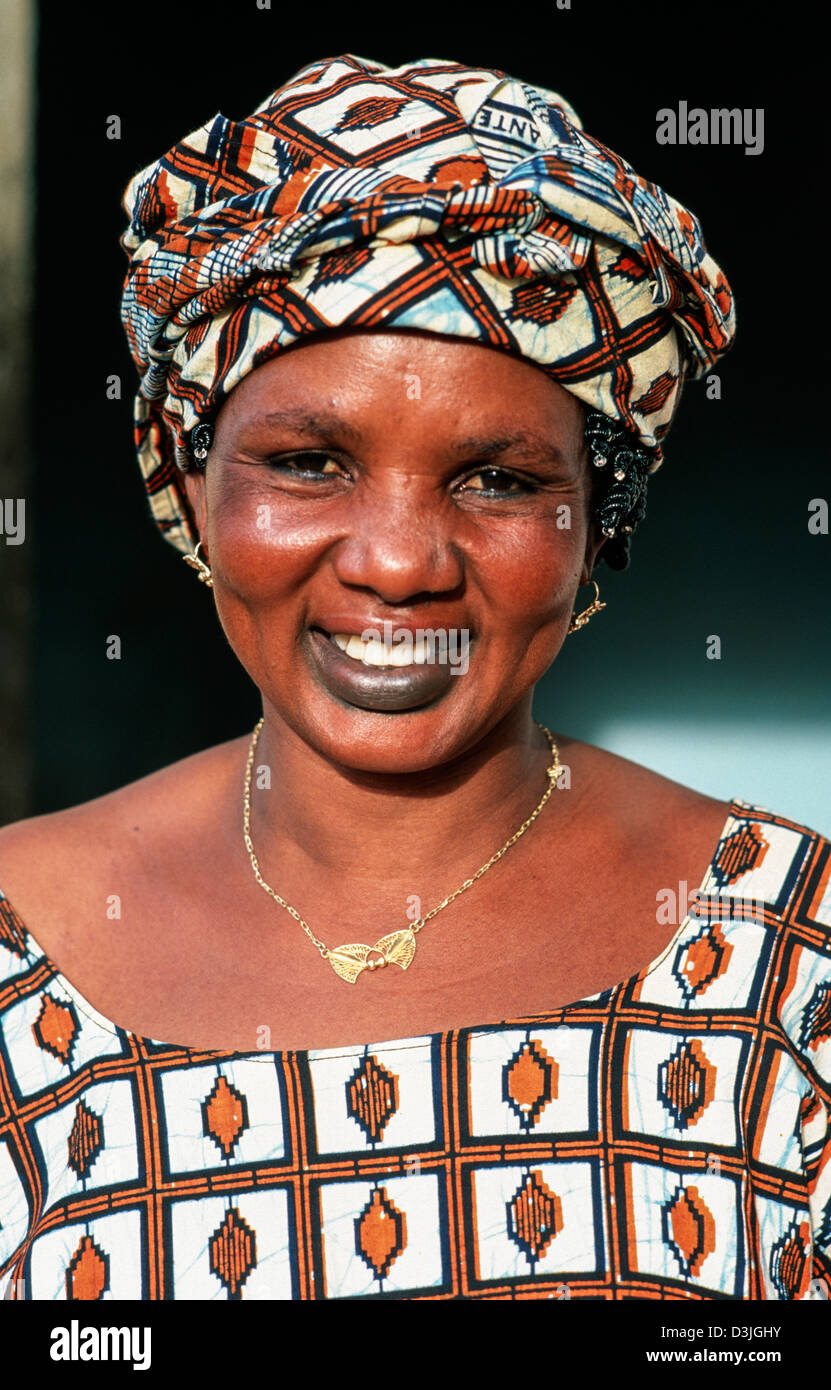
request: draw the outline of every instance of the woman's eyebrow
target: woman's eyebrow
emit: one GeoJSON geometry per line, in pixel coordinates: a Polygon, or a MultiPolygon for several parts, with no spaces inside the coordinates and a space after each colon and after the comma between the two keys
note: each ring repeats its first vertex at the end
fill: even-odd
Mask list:
{"type": "Polygon", "coordinates": [[[472,455],[478,458],[486,457],[491,458],[510,451],[524,458],[553,460],[561,464],[566,464],[566,455],[552,440],[532,432],[519,432],[512,435],[499,437],[489,436],[470,437],[450,445],[450,452],[455,453],[472,455]]]}
{"type": "Polygon", "coordinates": [[[263,426],[288,428],[298,433],[314,434],[320,437],[330,437],[336,434],[345,435],[359,442],[363,437],[360,429],[339,415],[321,411],[312,411],[299,407],[286,407],[257,414],[243,421],[243,429],[255,429],[263,426]]]}
{"type": "MultiPolygon", "coordinates": [[[[243,422],[243,431],[265,427],[287,428],[296,433],[313,435],[322,441],[331,442],[338,434],[360,444],[365,436],[359,427],[340,415],[322,410],[311,410],[301,407],[284,407],[256,414],[243,422]]],[[[553,461],[563,466],[567,463],[566,455],[552,440],[532,431],[519,431],[512,434],[499,436],[489,435],[470,436],[447,444],[447,452],[454,456],[466,456],[478,459],[495,457],[510,452],[522,458],[553,461]]]]}

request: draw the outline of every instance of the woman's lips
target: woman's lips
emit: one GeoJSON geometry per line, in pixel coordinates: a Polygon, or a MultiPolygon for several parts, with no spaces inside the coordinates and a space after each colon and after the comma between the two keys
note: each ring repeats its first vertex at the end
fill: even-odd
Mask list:
{"type": "Polygon", "coordinates": [[[359,708],[374,711],[399,711],[417,708],[446,693],[453,679],[453,666],[448,662],[429,661],[403,666],[372,666],[342,651],[329,636],[320,629],[310,627],[307,631],[307,647],[317,674],[326,688],[340,699],[359,708]]]}

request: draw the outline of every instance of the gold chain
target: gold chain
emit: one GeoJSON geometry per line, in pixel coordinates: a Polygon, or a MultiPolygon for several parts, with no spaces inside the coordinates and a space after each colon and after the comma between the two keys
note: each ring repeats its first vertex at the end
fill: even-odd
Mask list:
{"type": "Polygon", "coordinates": [[[540,814],[551,795],[562,771],[557,748],[550,730],[535,721],[547,738],[553,759],[547,770],[547,787],[539,803],[514,834],[470,877],[432,909],[408,927],[383,938],[374,946],[354,943],[331,950],[317,938],[297,910],[276,892],[262,877],[250,835],[250,818],[251,812],[250,785],[255,751],[265,717],[258,721],[251,738],[245,772],[243,829],[245,843],[256,880],[267,893],[296,920],[323,957],[329,961],[340,976],[352,984],[364,968],[374,969],[388,963],[396,963],[406,970],[412,959],[415,948],[415,935],[435,916],[468,889],[504,855],[527,830],[540,814]],[[373,953],[381,959],[368,960],[373,953]]]}

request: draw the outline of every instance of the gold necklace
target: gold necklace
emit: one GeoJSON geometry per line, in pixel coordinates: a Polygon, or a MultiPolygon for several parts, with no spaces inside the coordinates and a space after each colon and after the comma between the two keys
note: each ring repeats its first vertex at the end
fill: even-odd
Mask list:
{"type": "Polygon", "coordinates": [[[353,984],[366,967],[372,971],[393,962],[406,970],[412,961],[416,946],[415,936],[427,923],[477,881],[526,831],[544,808],[562,771],[557,748],[550,730],[535,721],[548,740],[553,760],[547,769],[548,785],[536,808],[499,850],[457,889],[409,927],[388,934],[371,946],[360,943],[349,943],[330,949],[316,937],[298,912],[262,878],[250,836],[250,787],[254,753],[264,721],[264,716],[255,727],[250,744],[245,774],[243,827],[245,843],[256,879],[262,888],[299,923],[309,938],[340,977],[353,984]]]}

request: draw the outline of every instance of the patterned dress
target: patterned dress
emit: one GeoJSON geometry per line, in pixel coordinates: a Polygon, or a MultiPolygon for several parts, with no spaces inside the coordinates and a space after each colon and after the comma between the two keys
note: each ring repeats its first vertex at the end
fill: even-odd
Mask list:
{"type": "Polygon", "coordinates": [[[294,1052],[203,1051],[136,1036],[99,1015],[57,971],[0,893],[0,1296],[23,1299],[525,1299],[794,1300],[829,1297],[831,1285],[831,842],[791,820],[735,799],[702,886],[660,958],[620,985],[543,1015],[399,1040],[294,1052]]]}

